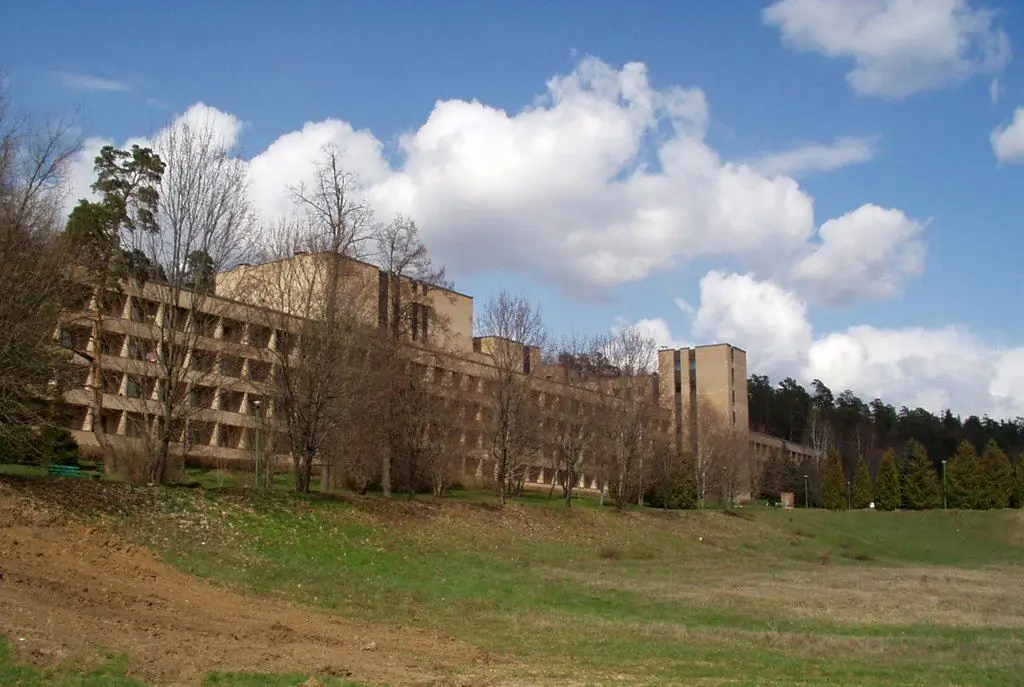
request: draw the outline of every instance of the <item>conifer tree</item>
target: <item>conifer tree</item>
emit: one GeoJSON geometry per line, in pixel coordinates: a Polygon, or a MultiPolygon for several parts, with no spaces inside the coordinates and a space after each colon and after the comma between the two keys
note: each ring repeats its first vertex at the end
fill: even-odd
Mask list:
{"type": "Polygon", "coordinates": [[[877,508],[890,511],[899,508],[901,503],[900,484],[900,477],[894,452],[890,450],[884,454],[879,471],[875,493],[875,503],[877,508]]]}
{"type": "Polygon", "coordinates": [[[988,508],[1003,509],[1009,507],[1016,481],[1013,468],[1005,454],[1001,449],[995,439],[991,439],[988,443],[981,459],[982,486],[984,487],[983,504],[988,508]]]}
{"type": "Polygon", "coordinates": [[[986,507],[987,500],[981,463],[972,444],[965,440],[960,443],[954,457],[947,463],[947,487],[948,503],[950,507],[965,509],[980,509],[986,507]]]}
{"type": "Polygon", "coordinates": [[[864,456],[861,456],[858,461],[853,481],[852,492],[852,504],[853,508],[867,508],[873,499],[873,487],[871,477],[864,456]]]}
{"type": "Polygon", "coordinates": [[[911,439],[906,445],[906,458],[907,468],[902,487],[902,496],[903,506],[908,509],[920,510],[936,508],[942,504],[941,485],[936,472],[923,444],[915,439],[911,439]]]}
{"type": "Polygon", "coordinates": [[[837,451],[830,447],[826,461],[823,490],[824,506],[831,510],[839,510],[847,507],[845,476],[837,451]]]}

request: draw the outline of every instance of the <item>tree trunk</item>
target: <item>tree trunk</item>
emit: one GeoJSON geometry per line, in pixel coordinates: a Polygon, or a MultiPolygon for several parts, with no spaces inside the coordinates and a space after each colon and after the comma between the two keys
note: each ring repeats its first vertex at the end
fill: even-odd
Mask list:
{"type": "Polygon", "coordinates": [[[391,498],[392,494],[391,483],[391,455],[389,450],[382,451],[381,480],[381,489],[383,498],[391,498]]]}

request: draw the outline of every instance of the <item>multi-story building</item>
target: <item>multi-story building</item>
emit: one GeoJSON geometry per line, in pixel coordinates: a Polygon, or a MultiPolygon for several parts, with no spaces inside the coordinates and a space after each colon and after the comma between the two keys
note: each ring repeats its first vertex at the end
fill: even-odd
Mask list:
{"type": "MultiPolygon", "coordinates": [[[[537,407],[554,423],[567,395],[580,391],[580,383],[570,384],[568,371],[542,363],[539,349],[504,339],[473,336],[473,298],[455,291],[398,280],[371,264],[319,254],[298,254],[292,258],[260,265],[243,265],[218,276],[216,294],[196,299],[158,284],[129,282],[106,296],[103,318],[97,323],[93,314],[97,294],[84,289],[79,308],[63,317],[59,335],[80,365],[81,384],[65,395],[73,410],[69,429],[84,450],[97,449],[100,432],[107,448],[130,450],[144,443],[160,407],[159,341],[172,312],[177,326],[192,336],[185,363],[190,409],[174,451],[195,462],[248,465],[254,456],[255,410],[261,402],[268,432],[274,432],[273,354],[287,353],[306,321],[324,316],[323,290],[328,282],[345,289],[343,300],[365,325],[386,330],[400,327],[412,363],[440,392],[457,399],[463,473],[484,478],[490,473],[489,454],[482,426],[495,378],[495,351],[521,350],[521,373],[529,377],[537,407]],[[102,374],[94,376],[97,356],[102,374]]],[[[748,424],[746,352],[728,344],[659,351],[658,370],[649,376],[653,406],[664,413],[658,429],[681,450],[700,413],[716,412],[723,423],[746,430],[748,424]]],[[[559,479],[557,462],[542,450],[529,472],[528,481],[549,484],[559,479]]],[[[778,449],[773,438],[752,433],[751,442],[760,453],[778,449]]],[[[590,384],[590,393],[615,396],[614,381],[590,384]]],[[[586,473],[579,478],[580,487],[603,487],[599,475],[586,473]]]]}

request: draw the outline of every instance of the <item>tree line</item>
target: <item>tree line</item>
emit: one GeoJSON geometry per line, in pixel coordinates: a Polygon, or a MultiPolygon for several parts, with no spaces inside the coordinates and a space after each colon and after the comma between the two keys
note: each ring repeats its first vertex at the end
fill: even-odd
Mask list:
{"type": "Polygon", "coordinates": [[[1022,478],[1021,455],[1024,451],[1024,418],[998,420],[972,415],[964,419],[947,410],[937,415],[923,408],[896,407],[877,398],[866,403],[849,389],[835,395],[821,380],[814,380],[809,390],[790,377],[773,386],[767,376],[754,375],[747,381],[751,429],[810,447],[812,455],[794,463],[772,455],[764,466],[763,496],[772,497],[783,491],[792,491],[800,503],[832,508],[865,507],[873,501],[877,507],[919,509],[941,507],[981,508],[1019,506],[1022,478]]]}

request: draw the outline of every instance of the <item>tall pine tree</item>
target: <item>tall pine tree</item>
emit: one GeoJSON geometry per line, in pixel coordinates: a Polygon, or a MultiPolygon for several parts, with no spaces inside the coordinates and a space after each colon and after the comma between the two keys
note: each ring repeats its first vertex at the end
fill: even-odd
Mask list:
{"type": "Polygon", "coordinates": [[[972,444],[965,440],[959,444],[955,456],[947,463],[947,483],[948,503],[951,507],[965,509],[979,509],[987,507],[987,491],[984,481],[984,476],[981,463],[972,444]]]}
{"type": "Polygon", "coordinates": [[[941,486],[932,462],[928,456],[923,444],[915,439],[911,439],[906,445],[906,462],[907,466],[902,488],[902,494],[903,506],[908,509],[920,510],[936,508],[942,504],[941,486]]]}
{"type": "Polygon", "coordinates": [[[894,452],[890,450],[885,453],[882,460],[876,485],[875,498],[876,507],[885,510],[895,510],[901,505],[900,477],[894,452]]]}
{"type": "Polygon", "coordinates": [[[852,504],[853,508],[867,508],[873,499],[873,486],[869,470],[864,456],[861,456],[858,461],[853,480],[852,495],[852,504]]]}
{"type": "Polygon", "coordinates": [[[823,490],[824,506],[831,510],[838,510],[846,508],[847,504],[846,491],[846,481],[842,465],[837,451],[830,447],[826,462],[823,490]]]}
{"type": "Polygon", "coordinates": [[[990,439],[981,458],[982,482],[984,489],[984,503],[986,508],[1003,509],[1009,507],[1015,484],[1015,476],[1013,468],[1005,454],[1001,449],[995,439],[990,439]]]}

